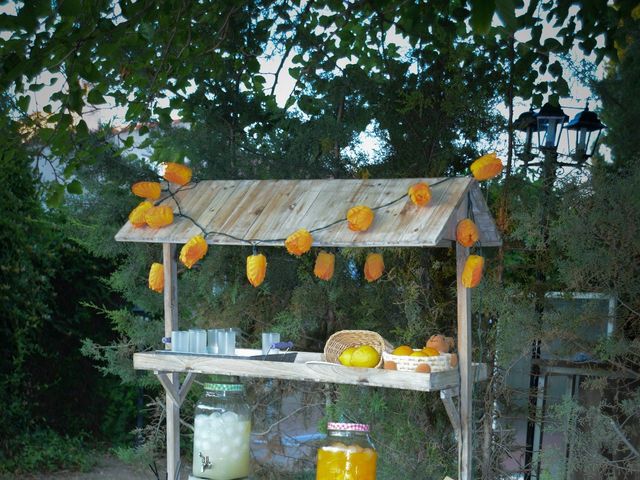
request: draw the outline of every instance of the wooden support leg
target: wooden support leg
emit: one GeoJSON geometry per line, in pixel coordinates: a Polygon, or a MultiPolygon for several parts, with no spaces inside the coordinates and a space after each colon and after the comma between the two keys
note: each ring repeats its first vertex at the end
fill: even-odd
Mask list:
{"type": "MultiPolygon", "coordinates": [[[[180,460],[180,407],[173,399],[171,394],[167,391],[166,396],[166,412],[167,420],[166,426],[167,442],[167,471],[168,479],[176,479],[180,460]]],[[[177,372],[170,375],[172,385],[178,385],[179,380],[177,372]]]]}
{"type": "MultiPolygon", "coordinates": [[[[163,384],[166,390],[166,408],[167,460],[167,476],[169,480],[174,480],[177,475],[180,458],[180,433],[179,410],[181,402],[175,400],[176,395],[179,400],[179,378],[177,373],[171,373],[163,384]]],[[[174,244],[164,243],[163,248],[164,288],[164,302],[165,336],[171,338],[171,332],[178,329],[177,282],[177,265],[175,257],[176,248],[174,244]]]]}
{"type": "Polygon", "coordinates": [[[180,408],[186,397],[193,383],[196,374],[189,371],[181,387],[179,384],[179,376],[175,373],[155,372],[155,374],[164,388],[166,393],[167,436],[167,473],[169,479],[177,479],[180,469],[179,438],[180,408]]]}
{"type": "MultiPolygon", "coordinates": [[[[469,255],[469,250],[456,242],[457,286],[457,321],[460,382],[460,398],[459,402],[460,408],[461,432],[459,445],[458,480],[472,480],[472,429],[473,425],[472,396],[473,382],[471,360],[472,347],[471,324],[470,290],[463,286],[461,278],[465,263],[469,255]]],[[[467,208],[464,206],[459,208],[459,214],[463,219],[467,214],[467,208]]]]}

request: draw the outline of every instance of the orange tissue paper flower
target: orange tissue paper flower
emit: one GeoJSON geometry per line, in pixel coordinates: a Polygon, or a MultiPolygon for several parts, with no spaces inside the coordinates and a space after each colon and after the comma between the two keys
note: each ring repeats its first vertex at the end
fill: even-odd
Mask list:
{"type": "Polygon", "coordinates": [[[352,208],[347,212],[348,228],[353,231],[366,231],[370,226],[373,221],[375,215],[372,209],[363,205],[359,205],[352,208]]]}
{"type": "Polygon", "coordinates": [[[457,226],[456,233],[456,238],[459,244],[465,247],[470,247],[474,245],[479,239],[479,232],[477,227],[475,223],[471,220],[467,218],[460,221],[457,226]]]}
{"type": "Polygon", "coordinates": [[[255,255],[251,255],[247,257],[246,270],[247,277],[252,286],[257,287],[263,283],[266,274],[266,270],[267,264],[266,257],[262,254],[257,254],[255,255]]]}
{"type": "Polygon", "coordinates": [[[171,162],[162,163],[161,174],[167,181],[180,185],[184,185],[190,182],[192,176],[192,172],[191,168],[183,164],[171,162]]]}
{"type": "Polygon", "coordinates": [[[493,152],[482,156],[477,159],[471,164],[470,169],[475,179],[479,181],[487,180],[499,175],[502,170],[503,166],[501,159],[497,157],[497,153],[493,152]]]}
{"type": "Polygon", "coordinates": [[[299,256],[309,251],[311,247],[313,240],[312,235],[305,229],[299,229],[299,230],[290,235],[285,241],[285,246],[288,252],[294,255],[299,256]]]}
{"type": "Polygon", "coordinates": [[[408,191],[408,194],[412,202],[416,205],[421,206],[425,206],[430,202],[431,198],[431,191],[429,185],[423,182],[421,182],[411,186],[408,191]]]}
{"type": "Polygon", "coordinates": [[[159,263],[152,263],[149,273],[148,284],[149,288],[155,292],[162,293],[164,288],[164,273],[163,264],[159,263]]]}
{"type": "Polygon", "coordinates": [[[316,259],[314,270],[314,275],[320,279],[327,281],[331,279],[334,273],[335,261],[335,255],[321,250],[316,259]]]}
{"type": "Polygon", "coordinates": [[[169,225],[173,222],[173,211],[171,207],[164,205],[159,206],[155,206],[149,209],[145,213],[145,220],[148,226],[155,228],[160,228],[169,225]]]}
{"type": "Polygon", "coordinates": [[[482,278],[484,263],[484,257],[477,255],[470,255],[466,260],[461,279],[463,286],[467,288],[474,288],[479,284],[482,278]]]}
{"type": "Polygon", "coordinates": [[[203,236],[199,235],[196,235],[189,240],[182,248],[179,256],[180,260],[187,268],[191,269],[193,265],[205,256],[208,250],[208,246],[203,236]]]}
{"type": "Polygon", "coordinates": [[[161,186],[159,182],[153,182],[143,181],[135,183],[131,186],[131,190],[134,195],[151,200],[156,200],[160,197],[161,193],[161,186]]]}
{"type": "Polygon", "coordinates": [[[384,271],[384,263],[382,255],[377,253],[372,253],[367,256],[365,263],[364,269],[364,273],[365,277],[368,282],[372,282],[376,280],[381,277],[384,271]]]}
{"type": "Polygon", "coordinates": [[[143,201],[129,213],[129,220],[135,228],[139,228],[146,225],[145,216],[146,212],[153,207],[152,203],[148,201],[143,201]]]}

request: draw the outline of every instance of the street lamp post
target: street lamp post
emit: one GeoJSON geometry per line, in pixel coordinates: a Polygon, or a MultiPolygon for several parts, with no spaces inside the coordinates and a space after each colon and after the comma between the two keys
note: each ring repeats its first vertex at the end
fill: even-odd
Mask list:
{"type": "MultiPolygon", "coordinates": [[[[521,115],[514,124],[515,129],[524,133],[523,149],[521,156],[525,169],[532,167],[541,167],[540,173],[542,184],[540,218],[540,225],[543,242],[542,248],[538,249],[536,275],[537,287],[536,309],[541,319],[544,308],[546,257],[549,240],[549,223],[553,197],[553,188],[557,178],[558,166],[582,168],[586,162],[595,152],[600,133],[605,127],[598,118],[596,113],[589,110],[588,106],[566,125],[569,118],[559,106],[546,103],[537,113],[531,109],[521,115]],[[568,155],[574,163],[558,162],[558,148],[563,130],[567,130],[568,155]],[[533,162],[535,155],[531,152],[535,132],[538,152],[542,154],[542,161],[533,162]],[[575,139],[572,146],[571,135],[575,139]]],[[[539,384],[540,369],[537,361],[540,357],[541,341],[537,339],[532,342],[529,393],[529,407],[526,436],[524,480],[531,480],[534,470],[534,441],[537,407],[536,403],[539,384]]],[[[535,477],[539,478],[541,464],[538,463],[535,477]]]]}

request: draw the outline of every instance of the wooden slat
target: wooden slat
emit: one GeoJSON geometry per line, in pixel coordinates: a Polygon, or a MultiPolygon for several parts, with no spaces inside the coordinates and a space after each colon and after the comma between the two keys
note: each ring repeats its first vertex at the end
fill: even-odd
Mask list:
{"type": "Polygon", "coordinates": [[[474,184],[473,188],[470,189],[470,196],[473,207],[473,215],[474,221],[478,227],[479,231],[480,241],[481,246],[496,247],[503,245],[495,223],[486,205],[480,189],[477,184],[474,184]]]}
{"type": "MultiPolygon", "coordinates": [[[[263,245],[281,246],[285,238],[299,228],[311,230],[339,221],[337,225],[314,232],[314,246],[357,247],[403,247],[447,245],[453,238],[452,231],[456,221],[453,214],[468,190],[473,201],[474,217],[479,227],[482,246],[500,245],[500,236],[474,179],[466,178],[448,178],[433,187],[433,200],[425,207],[416,207],[407,197],[391,205],[377,210],[373,226],[366,232],[351,232],[345,220],[347,210],[353,206],[363,204],[373,208],[404,195],[412,184],[422,181],[432,184],[443,179],[315,180],[276,180],[203,181],[178,193],[182,211],[194,219],[208,231],[216,231],[239,237],[235,239],[215,234],[206,237],[209,244],[246,245],[252,240],[263,240],[263,245]]],[[[134,228],[128,223],[116,234],[116,240],[171,243],[184,243],[201,231],[185,218],[176,218],[174,224],[162,229],[134,228]]],[[[172,199],[166,199],[167,204],[172,204],[172,199]]]]}
{"type": "MultiPolygon", "coordinates": [[[[243,377],[273,378],[289,380],[358,385],[421,391],[437,391],[458,385],[459,374],[457,369],[429,374],[392,371],[380,369],[351,368],[324,362],[321,353],[300,352],[294,363],[247,360],[240,358],[219,358],[209,355],[199,355],[147,352],[149,353],[134,353],[134,369],[170,372],[191,372],[207,374],[237,375],[243,377]]],[[[475,377],[478,382],[487,378],[486,364],[475,365],[475,377]]],[[[260,350],[255,350],[255,354],[260,354],[260,350]]]]}
{"type": "Polygon", "coordinates": [[[274,231],[283,232],[283,236],[287,236],[287,232],[292,233],[300,228],[312,228],[313,219],[309,214],[309,210],[320,194],[321,184],[316,180],[301,180],[299,181],[291,181],[289,185],[276,189],[271,200],[246,234],[248,239],[264,239],[268,240],[280,237],[274,236],[274,231]]]}
{"type": "MultiPolygon", "coordinates": [[[[254,195],[257,191],[261,190],[259,181],[251,180],[243,180],[238,182],[237,186],[223,199],[216,196],[212,198],[211,207],[217,210],[216,214],[212,216],[210,221],[205,224],[200,223],[209,231],[213,231],[230,233],[223,228],[226,224],[228,228],[233,226],[227,224],[227,220],[234,215],[234,212],[239,212],[238,205],[244,200],[254,195]]],[[[224,237],[216,237],[221,239],[219,243],[227,243],[229,240],[224,237]]]]}

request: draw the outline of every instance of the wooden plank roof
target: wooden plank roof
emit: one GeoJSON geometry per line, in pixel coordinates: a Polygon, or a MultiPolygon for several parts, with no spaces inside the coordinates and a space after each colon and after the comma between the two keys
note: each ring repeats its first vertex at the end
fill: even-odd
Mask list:
{"type": "Polygon", "coordinates": [[[176,215],[174,223],[161,229],[134,228],[128,221],[114,237],[119,241],[159,243],[185,243],[193,236],[203,232],[199,225],[209,233],[206,238],[208,244],[245,245],[255,242],[263,246],[283,246],[285,237],[303,227],[313,233],[313,246],[355,247],[382,247],[447,246],[455,239],[456,209],[465,198],[470,198],[473,208],[473,217],[480,231],[481,246],[500,246],[501,239],[476,181],[469,177],[455,178],[286,180],[232,180],[202,181],[182,187],[173,197],[167,195],[157,203],[172,206],[176,215]],[[376,210],[373,225],[365,232],[352,232],[344,219],[349,208],[362,204],[373,208],[385,205],[376,210]],[[432,199],[426,207],[417,207],[406,197],[390,205],[386,204],[403,196],[410,186],[421,181],[432,184],[432,199]],[[331,224],[328,228],[312,231],[331,224]]]}

